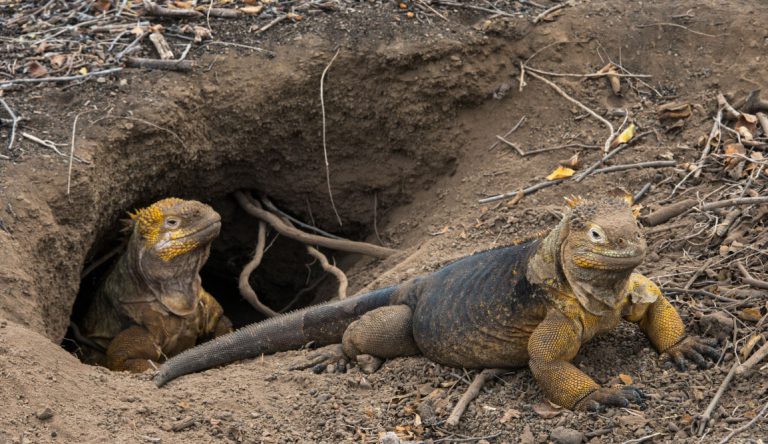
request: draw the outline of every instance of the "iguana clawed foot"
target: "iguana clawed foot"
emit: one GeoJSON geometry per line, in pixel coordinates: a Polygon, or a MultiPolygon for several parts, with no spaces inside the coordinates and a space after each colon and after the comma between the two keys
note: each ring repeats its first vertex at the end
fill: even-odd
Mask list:
{"type": "MultiPolygon", "coordinates": [[[[341,344],[336,344],[324,347],[309,355],[307,361],[303,363],[289,368],[292,370],[303,370],[309,368],[316,374],[323,373],[327,369],[329,365],[335,365],[337,372],[345,372],[348,358],[344,352],[341,344]]],[[[373,373],[379,369],[385,360],[368,354],[360,354],[355,359],[358,365],[363,372],[367,374],[373,373]]]]}
{"type": "Polygon", "coordinates": [[[645,395],[638,389],[632,386],[624,386],[615,388],[599,388],[588,395],[576,404],[575,410],[588,411],[601,411],[608,407],[628,407],[631,403],[644,407],[645,401],[645,395]]]}
{"type": "Polygon", "coordinates": [[[687,367],[686,359],[693,362],[701,369],[709,368],[711,364],[706,358],[716,362],[719,358],[720,354],[714,347],[718,345],[718,340],[713,338],[703,338],[692,336],[688,336],[665,352],[666,358],[674,363],[680,371],[685,371],[687,367]]]}
{"type": "Polygon", "coordinates": [[[309,368],[316,374],[323,373],[329,365],[335,365],[337,370],[341,372],[346,371],[347,358],[343,351],[341,344],[335,344],[318,349],[309,355],[306,362],[290,367],[290,370],[303,370],[309,368]]]}

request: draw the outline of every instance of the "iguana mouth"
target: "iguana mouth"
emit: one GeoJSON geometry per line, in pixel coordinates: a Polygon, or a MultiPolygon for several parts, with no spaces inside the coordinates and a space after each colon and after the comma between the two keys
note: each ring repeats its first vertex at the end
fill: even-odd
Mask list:
{"type": "Polygon", "coordinates": [[[589,268],[603,270],[623,270],[635,268],[644,261],[644,252],[632,252],[623,254],[611,254],[591,253],[587,255],[575,255],[572,260],[576,265],[582,268],[589,268]]]}

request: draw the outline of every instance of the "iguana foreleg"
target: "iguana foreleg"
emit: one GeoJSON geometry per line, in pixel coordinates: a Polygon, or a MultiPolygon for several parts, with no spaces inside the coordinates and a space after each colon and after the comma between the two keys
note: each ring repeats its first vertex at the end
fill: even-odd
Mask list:
{"type": "Polygon", "coordinates": [[[153,335],[143,327],[134,325],[120,332],[110,343],[106,351],[107,365],[111,370],[116,371],[144,372],[149,369],[153,368],[150,361],[159,362],[162,355],[161,347],[157,344],[153,335]]]}
{"type": "Polygon", "coordinates": [[[684,325],[677,311],[663,295],[658,287],[645,276],[636,273],[631,275],[630,284],[630,298],[636,302],[625,319],[638,323],[641,329],[647,336],[659,353],[667,354],[682,371],[686,369],[686,359],[691,360],[700,368],[708,368],[710,365],[704,357],[708,357],[716,361],[719,357],[719,353],[712,347],[717,345],[717,340],[686,336],[684,325]],[[647,303],[642,301],[654,301],[647,303]]]}
{"type": "Polygon", "coordinates": [[[578,324],[568,318],[559,311],[553,309],[533,332],[528,343],[529,365],[535,378],[549,400],[568,409],[596,410],[604,406],[614,406],[627,407],[630,402],[639,403],[643,398],[642,393],[631,387],[617,388],[603,388],[570,362],[578,353],[581,342],[581,334],[578,324]]]}

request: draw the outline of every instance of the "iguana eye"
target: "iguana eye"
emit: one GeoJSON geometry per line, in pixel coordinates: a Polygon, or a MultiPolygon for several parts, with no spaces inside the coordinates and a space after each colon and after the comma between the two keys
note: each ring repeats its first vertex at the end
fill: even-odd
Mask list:
{"type": "Polygon", "coordinates": [[[180,220],[176,218],[168,218],[165,223],[166,227],[171,228],[175,228],[179,226],[180,222],[180,220]]]}
{"type": "Polygon", "coordinates": [[[601,243],[605,242],[605,238],[602,232],[598,229],[593,227],[588,232],[589,237],[591,241],[597,243],[601,243]]]}

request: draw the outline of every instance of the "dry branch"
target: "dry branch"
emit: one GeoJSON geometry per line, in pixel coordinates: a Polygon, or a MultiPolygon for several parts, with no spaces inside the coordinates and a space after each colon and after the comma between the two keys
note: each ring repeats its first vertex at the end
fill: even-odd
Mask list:
{"type": "Polygon", "coordinates": [[[524,189],[516,191],[506,193],[478,200],[479,203],[484,204],[506,199],[517,198],[518,194],[525,196],[544,188],[559,184],[567,179],[557,179],[559,180],[541,182],[524,189]]]}
{"type": "Polygon", "coordinates": [[[11,119],[11,128],[9,136],[9,140],[7,148],[8,151],[11,152],[14,143],[16,130],[19,119],[20,120],[17,116],[5,101],[5,100],[0,97],[0,104],[2,104],[11,119]]]}
{"type": "Polygon", "coordinates": [[[288,220],[293,223],[301,227],[315,232],[320,235],[330,238],[335,239],[344,240],[344,238],[340,237],[309,224],[307,224],[291,216],[280,209],[272,203],[270,199],[265,196],[261,196],[261,200],[264,206],[270,211],[277,214],[283,218],[288,220]]]}
{"type": "Polygon", "coordinates": [[[542,70],[537,68],[533,68],[527,65],[526,64],[525,69],[539,74],[558,77],[567,77],[590,78],[610,77],[625,78],[651,78],[653,75],[641,74],[624,74],[613,72],[602,72],[581,74],[577,73],[561,73],[542,70]]]}
{"type": "Polygon", "coordinates": [[[159,55],[162,60],[170,60],[175,58],[170,46],[164,36],[159,32],[154,32],[149,35],[150,42],[152,42],[159,55]]]}
{"type": "Polygon", "coordinates": [[[123,70],[122,66],[121,67],[112,68],[101,71],[95,71],[87,74],[70,76],[54,77],[30,78],[17,79],[0,82],[0,89],[2,89],[13,84],[28,83],[39,83],[50,82],[69,81],[85,79],[92,77],[101,76],[116,73],[123,70]]]}
{"type": "Polygon", "coordinates": [[[204,14],[192,9],[173,9],[160,6],[153,2],[148,0],[144,0],[143,2],[145,10],[148,15],[162,17],[185,18],[193,18],[202,17],[204,14]]]}
{"type": "Polygon", "coordinates": [[[479,394],[482,388],[487,381],[499,375],[503,374],[506,371],[502,369],[485,369],[476,375],[473,381],[457,403],[446,422],[446,426],[449,428],[455,427],[459,422],[461,417],[471,401],[473,401],[479,394]]]}
{"type": "Polygon", "coordinates": [[[581,102],[573,98],[554,83],[542,76],[532,71],[531,70],[528,74],[544,82],[554,89],[559,94],[570,102],[575,104],[600,121],[609,129],[610,133],[604,144],[604,152],[608,152],[612,141],[616,136],[616,134],[612,124],[607,120],[585,105],[581,102]]]}
{"type": "Polygon", "coordinates": [[[741,262],[737,262],[737,266],[739,270],[742,275],[742,282],[749,285],[759,288],[764,289],[768,289],[768,282],[761,280],[753,278],[746,268],[741,262]]]}
{"type": "Polygon", "coordinates": [[[696,207],[695,204],[699,202],[694,199],[689,199],[666,206],[650,214],[644,218],[646,225],[651,226],[657,225],[694,210],[702,211],[708,211],[719,208],[737,205],[747,205],[768,203],[768,197],[764,197],[736,198],[713,202],[696,207]]]}
{"type": "Polygon", "coordinates": [[[128,57],[126,60],[126,65],[130,67],[139,68],[178,71],[186,72],[194,68],[195,64],[193,61],[181,60],[164,60],[133,57],[128,57]]]}
{"type": "Polygon", "coordinates": [[[309,234],[287,225],[277,216],[252,204],[246,194],[242,191],[236,191],[234,195],[239,204],[250,214],[266,222],[282,235],[306,244],[315,245],[337,250],[367,255],[380,258],[386,258],[398,252],[396,250],[366,243],[346,240],[330,239],[325,237],[309,234]]]}
{"type": "Polygon", "coordinates": [[[533,19],[533,23],[536,24],[554,12],[558,10],[571,5],[571,2],[568,1],[551,7],[547,9],[538,15],[533,19]]]}
{"type": "Polygon", "coordinates": [[[700,436],[703,435],[711,420],[711,416],[719,400],[720,399],[733,378],[739,365],[737,360],[736,361],[722,382],[705,411],[700,417],[696,418],[698,422],[698,428],[694,432],[700,436]]]}

